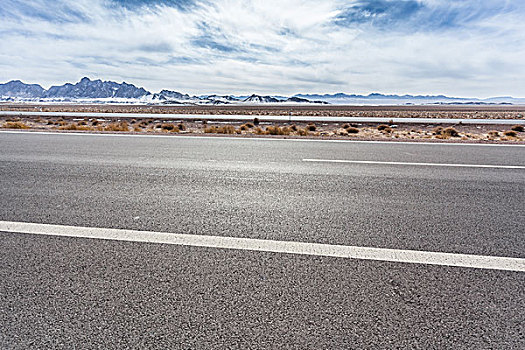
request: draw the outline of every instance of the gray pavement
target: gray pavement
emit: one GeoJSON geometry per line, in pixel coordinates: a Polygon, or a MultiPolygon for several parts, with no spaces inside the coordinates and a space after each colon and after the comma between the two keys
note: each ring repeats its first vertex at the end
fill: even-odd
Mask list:
{"type": "MultiPolygon", "coordinates": [[[[525,148],[453,145],[310,142],[216,138],[91,136],[0,133],[0,220],[282,240],[525,258],[525,170],[358,164],[305,163],[303,159],[330,159],[525,166],[525,148]]],[[[523,273],[230,250],[0,233],[0,348],[423,348],[478,348],[518,349],[525,347],[525,277],[523,273]]]]}

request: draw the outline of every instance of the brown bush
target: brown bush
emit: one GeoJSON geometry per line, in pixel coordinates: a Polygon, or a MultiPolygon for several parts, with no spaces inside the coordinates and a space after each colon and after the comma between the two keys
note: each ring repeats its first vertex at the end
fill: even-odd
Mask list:
{"type": "Polygon", "coordinates": [[[175,124],[169,123],[163,123],[165,124],[161,124],[161,129],[168,132],[180,132],[180,131],[179,127],[174,125],[175,124]]]}
{"type": "Polygon", "coordinates": [[[180,131],[186,131],[187,127],[184,125],[186,124],[180,123],[177,126],[177,127],[179,130],[180,131]]]}
{"type": "Polygon", "coordinates": [[[515,125],[513,126],[512,126],[511,130],[514,131],[519,132],[523,132],[525,131],[525,127],[522,125],[515,125]]]}
{"type": "Polygon", "coordinates": [[[221,127],[214,126],[206,127],[204,130],[205,133],[209,133],[226,134],[232,134],[236,133],[236,130],[234,126],[230,125],[225,125],[227,126],[219,126],[221,127]]]}
{"type": "Polygon", "coordinates": [[[4,124],[4,128],[15,129],[28,129],[31,127],[22,122],[7,122],[4,124]]]}
{"type": "Polygon", "coordinates": [[[106,131],[129,131],[129,125],[127,122],[123,121],[119,122],[116,122],[108,124],[104,129],[106,131]]]}
{"type": "Polygon", "coordinates": [[[459,132],[455,129],[452,127],[448,127],[442,131],[442,135],[446,137],[459,137],[459,132]]]}
{"type": "Polygon", "coordinates": [[[382,124],[377,127],[378,132],[379,131],[381,131],[387,133],[393,132],[392,131],[391,127],[385,124],[382,124]]]}
{"type": "Polygon", "coordinates": [[[360,130],[357,128],[353,127],[349,127],[347,128],[346,129],[347,133],[351,134],[355,134],[359,133],[360,130]]]}
{"type": "Polygon", "coordinates": [[[307,125],[306,129],[309,131],[316,131],[317,128],[315,124],[311,123],[307,125]]]}
{"type": "Polygon", "coordinates": [[[433,129],[433,134],[436,135],[440,135],[442,134],[444,129],[442,128],[444,127],[437,127],[433,129]]]}
{"type": "Polygon", "coordinates": [[[505,131],[504,134],[505,136],[510,137],[517,137],[517,132],[513,130],[507,130],[509,131],[505,131]]]}

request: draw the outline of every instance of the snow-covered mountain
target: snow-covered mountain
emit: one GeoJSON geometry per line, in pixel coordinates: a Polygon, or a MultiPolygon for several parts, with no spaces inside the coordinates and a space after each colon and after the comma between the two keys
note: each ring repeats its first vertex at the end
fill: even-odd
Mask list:
{"type": "Polygon", "coordinates": [[[472,98],[466,98],[450,97],[442,95],[387,95],[378,93],[374,93],[367,95],[362,95],[338,93],[334,94],[298,94],[294,97],[305,98],[311,100],[325,101],[331,104],[348,105],[406,105],[414,104],[418,105],[427,104],[498,104],[502,103],[519,104],[525,104],[525,99],[521,98],[505,97],[500,97],[484,99],[472,98]]]}
{"type": "Polygon", "coordinates": [[[45,91],[40,85],[36,84],[26,84],[18,80],[13,80],[4,84],[0,84],[0,97],[7,98],[38,98],[42,96],[45,91]]]}
{"type": "Polygon", "coordinates": [[[248,103],[253,103],[257,104],[262,103],[273,103],[282,102],[282,101],[270,96],[263,96],[252,94],[254,95],[252,95],[244,100],[243,101],[243,102],[248,103]]]}
{"type": "Polygon", "coordinates": [[[86,77],[85,77],[75,84],[67,83],[60,86],[53,86],[42,95],[43,98],[81,98],[85,99],[114,98],[140,98],[151,94],[151,93],[142,88],[138,88],[134,85],[130,84],[124,82],[120,84],[112,81],[92,80],[86,77]]]}
{"type": "Polygon", "coordinates": [[[374,93],[367,95],[346,94],[342,93],[332,94],[298,94],[291,97],[279,96],[265,96],[254,94],[250,96],[206,95],[200,96],[194,96],[171,90],[163,90],[157,93],[152,93],[142,88],[125,82],[121,83],[111,81],[93,80],[85,77],[75,84],[67,83],[60,86],[53,86],[47,90],[36,84],[26,84],[17,79],[0,85],[0,101],[33,102],[53,103],[58,102],[83,103],[109,103],[154,104],[214,105],[233,104],[292,104],[296,105],[309,104],[371,105],[405,105],[414,104],[418,105],[433,104],[525,104],[525,98],[497,97],[487,99],[450,97],[442,95],[389,95],[374,93]]]}

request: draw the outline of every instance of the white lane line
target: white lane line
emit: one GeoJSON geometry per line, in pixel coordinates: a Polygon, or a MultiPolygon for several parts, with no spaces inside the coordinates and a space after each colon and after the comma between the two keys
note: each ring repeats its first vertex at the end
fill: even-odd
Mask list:
{"type": "Polygon", "coordinates": [[[246,141],[250,141],[297,142],[310,142],[333,143],[351,143],[374,144],[388,144],[407,145],[452,146],[485,147],[525,147],[525,144],[470,143],[438,142],[402,141],[356,140],[336,140],[330,139],[326,140],[322,139],[294,138],[250,137],[245,137],[239,136],[235,137],[219,136],[174,135],[159,135],[115,133],[65,132],[28,131],[0,130],[0,134],[16,134],[39,135],[83,136],[108,137],[125,137],[148,138],[161,138],[174,140],[181,139],[205,139],[246,141]]]}
{"type": "Polygon", "coordinates": [[[336,163],[359,164],[386,165],[392,165],[415,166],[445,167],[453,167],[476,168],[485,168],[508,169],[525,169],[525,166],[509,165],[492,165],[474,164],[432,163],[424,163],[402,162],[376,161],[363,161],[341,160],[314,159],[303,159],[302,162],[336,163]]]}
{"type": "Polygon", "coordinates": [[[123,241],[155,243],[166,244],[244,250],[295,254],[369,260],[462,267],[525,272],[525,259],[519,258],[474,255],[406,250],[363,247],[284,241],[254,239],[230,237],[210,236],[116,229],[55,225],[4,221],[0,221],[0,231],[16,233],[84,238],[123,241]]]}

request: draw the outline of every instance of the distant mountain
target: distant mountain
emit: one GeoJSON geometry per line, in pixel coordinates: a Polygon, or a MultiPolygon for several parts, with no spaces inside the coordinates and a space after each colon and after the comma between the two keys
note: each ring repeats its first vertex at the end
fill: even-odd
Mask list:
{"type": "Polygon", "coordinates": [[[16,79],[0,85],[0,100],[6,101],[33,102],[37,101],[41,102],[104,103],[165,104],[208,105],[239,104],[329,104],[352,105],[406,105],[415,104],[419,105],[434,104],[458,105],[513,104],[525,104],[525,98],[516,98],[505,96],[482,99],[449,97],[444,95],[402,95],[373,93],[365,95],[338,93],[332,94],[298,94],[290,97],[275,95],[265,96],[254,94],[250,96],[210,95],[194,96],[171,90],[163,90],[154,94],[142,88],[125,82],[121,83],[111,81],[93,80],[85,77],[75,84],[67,83],[60,86],[53,86],[47,90],[36,84],[26,84],[16,79]]]}
{"type": "Polygon", "coordinates": [[[328,104],[328,102],[324,101],[312,101],[308,99],[295,96],[288,98],[284,101],[286,102],[297,103],[309,103],[324,104],[328,104]]]}
{"type": "Polygon", "coordinates": [[[46,90],[37,84],[26,84],[18,80],[13,80],[4,84],[0,84],[0,97],[4,97],[23,98],[38,98],[42,96],[45,91],[46,90]]]}
{"type": "Polygon", "coordinates": [[[93,81],[86,77],[84,77],[78,83],[74,84],[67,83],[61,86],[53,86],[43,94],[43,98],[55,98],[59,97],[68,98],[87,98],[91,99],[95,98],[139,98],[147,95],[151,95],[151,93],[142,88],[138,88],[134,85],[123,82],[122,84],[110,81],[94,80],[93,81]]]}
{"type": "Polygon", "coordinates": [[[404,104],[421,104],[467,102],[472,101],[476,101],[476,99],[472,99],[448,97],[443,95],[389,95],[377,93],[372,93],[368,95],[362,95],[337,93],[335,94],[326,94],[322,95],[318,94],[297,94],[295,97],[319,100],[334,104],[377,104],[382,105],[391,104],[395,105],[404,104]]]}
{"type": "Polygon", "coordinates": [[[153,99],[166,100],[188,100],[192,98],[187,94],[183,94],[179,92],[167,90],[163,90],[159,93],[157,93],[153,95],[153,99]]]}
{"type": "Polygon", "coordinates": [[[282,101],[270,96],[261,96],[253,94],[254,95],[252,95],[244,100],[243,101],[243,102],[248,103],[273,103],[282,102],[282,101]]]}

